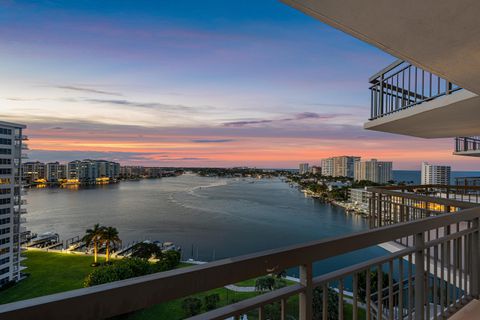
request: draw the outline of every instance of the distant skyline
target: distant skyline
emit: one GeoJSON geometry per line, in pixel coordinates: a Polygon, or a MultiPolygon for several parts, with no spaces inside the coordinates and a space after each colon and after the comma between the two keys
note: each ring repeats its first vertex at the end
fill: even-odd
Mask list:
{"type": "Polygon", "coordinates": [[[394,162],[394,169],[420,169],[422,161],[451,165],[453,170],[475,170],[480,168],[478,159],[452,155],[453,139],[426,140],[368,131],[362,129],[370,110],[368,77],[396,59],[383,52],[321,23],[275,0],[230,2],[222,1],[133,1],[113,0],[57,1],[0,1],[0,82],[0,120],[27,123],[31,160],[67,161],[79,158],[100,158],[133,165],[168,166],[203,166],[218,167],[245,166],[269,168],[297,168],[300,162],[319,164],[321,158],[343,155],[354,155],[394,162]]]}

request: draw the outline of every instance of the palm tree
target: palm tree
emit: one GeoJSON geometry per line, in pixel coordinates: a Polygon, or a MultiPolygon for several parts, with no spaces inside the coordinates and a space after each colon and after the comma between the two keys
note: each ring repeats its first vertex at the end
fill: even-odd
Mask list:
{"type": "Polygon", "coordinates": [[[108,263],[110,256],[110,247],[112,244],[114,248],[117,244],[121,243],[121,239],[119,238],[119,234],[118,230],[114,227],[105,227],[102,232],[100,241],[106,245],[106,260],[108,263]]]}
{"type": "Polygon", "coordinates": [[[93,228],[94,229],[87,229],[85,235],[82,239],[85,243],[87,247],[89,247],[93,244],[94,252],[94,263],[97,264],[98,256],[98,245],[100,244],[103,231],[105,227],[98,225],[100,224],[95,224],[93,228]]]}

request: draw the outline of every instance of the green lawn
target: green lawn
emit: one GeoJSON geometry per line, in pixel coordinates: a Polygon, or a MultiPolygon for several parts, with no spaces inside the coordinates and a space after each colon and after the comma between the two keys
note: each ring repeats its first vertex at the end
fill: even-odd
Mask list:
{"type": "Polygon", "coordinates": [[[28,278],[20,282],[13,287],[0,293],[0,304],[12,302],[75,289],[82,288],[84,279],[93,269],[90,265],[93,261],[93,257],[80,255],[42,252],[40,251],[28,251],[24,254],[27,259],[22,264],[28,268],[23,272],[31,274],[28,278]]]}

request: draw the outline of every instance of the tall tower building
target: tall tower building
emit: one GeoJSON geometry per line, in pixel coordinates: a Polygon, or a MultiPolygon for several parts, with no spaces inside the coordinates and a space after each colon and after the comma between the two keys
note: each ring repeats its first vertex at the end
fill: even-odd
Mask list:
{"type": "Polygon", "coordinates": [[[299,174],[303,174],[308,173],[309,169],[309,164],[307,163],[303,163],[299,164],[299,174]]]}
{"type": "Polygon", "coordinates": [[[0,287],[11,281],[17,281],[21,279],[21,250],[20,246],[23,239],[27,233],[26,228],[21,225],[24,221],[22,215],[26,213],[24,206],[25,202],[22,198],[22,185],[23,181],[22,166],[22,161],[25,157],[21,151],[28,148],[23,142],[27,138],[23,135],[24,125],[5,122],[0,121],[0,287]]]}
{"type": "Polygon", "coordinates": [[[432,184],[449,185],[450,183],[451,167],[449,166],[433,165],[423,161],[421,171],[421,184],[425,185],[428,184],[432,184]]]}
{"type": "Polygon", "coordinates": [[[379,161],[374,159],[367,161],[359,161],[355,162],[354,169],[354,179],[357,181],[365,180],[374,182],[375,183],[385,184],[389,181],[393,180],[392,162],[379,161]]]}

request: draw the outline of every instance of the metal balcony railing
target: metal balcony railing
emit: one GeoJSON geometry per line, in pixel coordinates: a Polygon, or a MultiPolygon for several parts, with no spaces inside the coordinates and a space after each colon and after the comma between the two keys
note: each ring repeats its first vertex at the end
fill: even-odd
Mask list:
{"type": "Polygon", "coordinates": [[[461,88],[442,78],[436,75],[412,65],[402,60],[398,60],[376,74],[369,79],[371,96],[371,112],[370,121],[402,110],[403,110],[444,95],[447,95],[461,89],[461,88]]]}
{"type": "Polygon", "coordinates": [[[354,320],[362,308],[368,319],[417,319],[446,318],[474,298],[478,298],[480,285],[479,269],[480,249],[480,209],[477,204],[444,198],[434,198],[407,190],[403,193],[398,190],[372,189],[371,218],[379,220],[381,228],[336,238],[222,260],[202,265],[174,270],[4,305],[0,309],[0,319],[24,319],[37,318],[60,319],[95,319],[112,317],[136,311],[164,302],[189,296],[267,274],[277,273],[293,267],[298,267],[300,272],[300,283],[275,290],[195,316],[190,319],[223,319],[256,313],[254,318],[267,319],[266,307],[270,305],[279,309],[280,319],[286,319],[287,300],[291,297],[298,296],[298,313],[293,317],[303,320],[311,319],[315,300],[317,311],[320,303],[325,320],[332,294],[338,301],[338,319],[345,319],[344,306],[349,305],[354,320]],[[312,273],[313,263],[391,241],[398,241],[402,239],[409,239],[404,249],[359,263],[352,262],[350,266],[317,276],[312,273]],[[430,203],[446,206],[442,211],[430,203]],[[438,209],[438,215],[428,214],[432,209],[438,209]]]}
{"type": "Polygon", "coordinates": [[[480,136],[474,136],[470,137],[459,137],[455,138],[455,152],[463,152],[476,151],[480,153],[480,136]]]}

